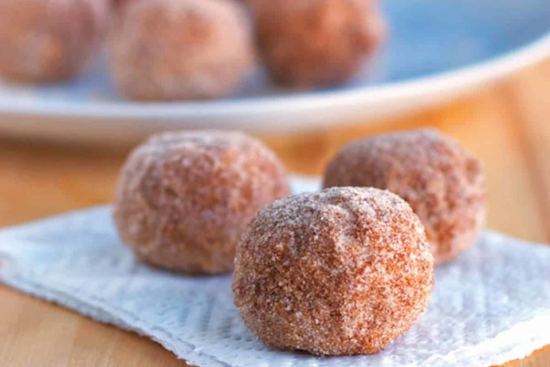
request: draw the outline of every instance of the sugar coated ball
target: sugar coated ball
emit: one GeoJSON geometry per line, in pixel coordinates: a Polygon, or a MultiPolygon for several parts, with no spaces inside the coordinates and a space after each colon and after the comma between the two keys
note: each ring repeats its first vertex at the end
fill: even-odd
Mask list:
{"type": "Polygon", "coordinates": [[[374,53],[385,36],[385,24],[376,0],[250,0],[255,15],[261,54],[269,70],[276,80],[284,84],[306,88],[336,85],[351,79],[374,53]]]}
{"type": "Polygon", "coordinates": [[[235,91],[254,67],[255,53],[250,22],[242,5],[232,0],[142,0],[132,2],[131,6],[126,6],[112,32],[111,43],[111,71],[119,90],[129,99],[148,101],[214,99],[227,96],[235,91]]]}
{"type": "Polygon", "coordinates": [[[109,22],[110,8],[108,0],[2,0],[0,6],[0,77],[19,82],[38,83],[61,81],[75,77],[87,66],[92,58],[96,54],[109,22]]]}
{"type": "Polygon", "coordinates": [[[388,190],[395,193],[407,201],[424,224],[436,264],[446,263],[454,260],[457,256],[470,247],[477,237],[484,224],[486,201],[486,188],[484,175],[479,160],[467,152],[454,140],[432,129],[423,129],[414,131],[386,134],[351,143],[340,150],[327,166],[324,181],[324,187],[343,186],[369,186],[388,190]]]}
{"type": "Polygon", "coordinates": [[[238,132],[206,131],[190,131],[188,132],[166,133],[154,136],[138,147],[130,154],[122,170],[117,189],[114,207],[114,217],[120,236],[135,252],[138,258],[152,265],[186,273],[209,274],[226,272],[232,270],[237,242],[247,224],[259,208],[289,194],[287,179],[283,166],[274,153],[258,140],[238,132]]]}
{"type": "Polygon", "coordinates": [[[283,349],[302,350],[318,355],[345,355],[368,354],[379,352],[408,330],[426,308],[433,285],[433,261],[422,225],[407,203],[392,193],[372,188],[331,188],[318,193],[307,193],[279,200],[261,209],[248,226],[238,246],[232,285],[235,303],[245,323],[255,335],[267,345],[283,349]]]}

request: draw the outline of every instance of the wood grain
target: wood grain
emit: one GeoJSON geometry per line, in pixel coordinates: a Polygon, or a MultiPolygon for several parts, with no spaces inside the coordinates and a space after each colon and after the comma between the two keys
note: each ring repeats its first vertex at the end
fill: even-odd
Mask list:
{"type": "MultiPolygon", "coordinates": [[[[488,227],[531,241],[550,242],[550,229],[547,219],[550,215],[550,165],[547,161],[550,156],[550,104],[546,99],[550,92],[550,62],[545,62],[495,86],[488,86],[472,96],[438,108],[395,119],[328,129],[309,134],[295,135],[261,136],[283,159],[292,172],[319,174],[330,157],[341,145],[351,140],[385,131],[409,129],[424,126],[434,126],[453,136],[485,162],[490,194],[488,227]]],[[[152,341],[107,325],[103,325],[60,307],[41,301],[4,287],[0,287],[0,365],[13,367],[124,366],[186,366],[184,362],[152,341]]],[[[0,134],[0,226],[16,224],[46,216],[110,201],[119,168],[129,147],[107,152],[89,148],[10,140],[0,134]]],[[[505,367],[550,367],[550,348],[545,348],[523,360],[510,362],[505,367]]]]}

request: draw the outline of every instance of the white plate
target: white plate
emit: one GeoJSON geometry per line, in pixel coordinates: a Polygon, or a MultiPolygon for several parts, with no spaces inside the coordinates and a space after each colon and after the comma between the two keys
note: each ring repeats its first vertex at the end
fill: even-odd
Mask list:
{"type": "Polygon", "coordinates": [[[550,55],[550,1],[546,0],[385,0],[384,6],[391,28],[391,35],[374,66],[347,85],[329,90],[305,92],[294,92],[272,86],[263,73],[258,72],[236,97],[221,101],[168,103],[133,103],[119,99],[113,89],[104,66],[100,63],[88,74],[68,84],[47,86],[29,89],[0,83],[0,131],[12,134],[76,140],[99,140],[110,142],[134,139],[158,130],[194,127],[215,127],[236,128],[264,132],[307,130],[335,124],[342,124],[395,114],[435,104],[472,90],[476,87],[527,66],[550,55]]]}

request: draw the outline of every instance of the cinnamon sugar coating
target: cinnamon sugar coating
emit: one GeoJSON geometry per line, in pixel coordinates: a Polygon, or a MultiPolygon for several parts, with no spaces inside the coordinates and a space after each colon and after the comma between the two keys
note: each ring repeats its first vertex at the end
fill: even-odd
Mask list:
{"type": "Polygon", "coordinates": [[[325,173],[324,186],[369,186],[388,190],[395,193],[407,201],[424,224],[436,264],[449,263],[472,245],[483,227],[486,208],[486,184],[480,161],[464,150],[456,141],[432,129],[421,130],[387,134],[351,143],[340,150],[327,166],[325,173]]]}
{"type": "Polygon", "coordinates": [[[111,71],[119,90],[129,99],[148,101],[212,99],[227,96],[235,90],[254,67],[255,53],[250,23],[243,5],[231,0],[133,0],[130,5],[124,5],[124,11],[119,12],[119,19],[113,30],[111,40],[111,71]]]}
{"type": "Polygon", "coordinates": [[[10,80],[29,83],[37,83],[61,81],[75,77],[86,67],[96,52],[108,26],[110,11],[109,0],[1,0],[0,7],[0,76],[10,80]]]}
{"type": "Polygon", "coordinates": [[[268,68],[275,79],[284,84],[305,88],[337,85],[352,78],[377,49],[385,34],[385,23],[379,10],[378,0],[249,0],[255,15],[261,53],[268,68]]]}
{"type": "Polygon", "coordinates": [[[121,12],[126,10],[128,6],[131,6],[136,3],[143,0],[112,0],[113,6],[116,12],[121,12]]]}
{"type": "Polygon", "coordinates": [[[279,200],[259,211],[246,230],[238,246],[232,286],[235,302],[245,323],[256,336],[265,343],[276,348],[302,350],[318,355],[345,355],[368,354],[379,352],[408,330],[426,308],[433,285],[433,258],[430,252],[422,225],[407,203],[392,193],[372,188],[331,188],[318,193],[307,193],[279,200]]]}
{"type": "Polygon", "coordinates": [[[116,193],[114,208],[114,217],[120,236],[135,252],[140,259],[150,264],[176,271],[191,273],[220,273],[232,270],[236,244],[248,222],[260,207],[290,194],[283,166],[274,153],[258,140],[237,132],[207,131],[190,131],[155,135],[131,153],[122,170],[116,193]]]}

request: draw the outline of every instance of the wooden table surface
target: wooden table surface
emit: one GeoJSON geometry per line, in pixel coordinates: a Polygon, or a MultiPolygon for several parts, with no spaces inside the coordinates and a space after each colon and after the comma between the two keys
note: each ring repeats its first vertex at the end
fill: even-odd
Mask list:
{"type": "MultiPolygon", "coordinates": [[[[331,154],[347,141],[383,131],[407,129],[423,126],[434,126],[455,137],[485,162],[490,193],[488,227],[531,241],[550,242],[550,120],[550,61],[533,67],[498,84],[485,87],[474,95],[441,107],[409,116],[368,124],[354,123],[350,126],[333,128],[305,135],[262,136],[281,156],[291,171],[318,175],[331,154]]],[[[38,300],[0,285],[0,365],[13,367],[120,366],[187,366],[157,344],[134,334],[95,322],[63,308],[38,300]]],[[[78,208],[110,202],[118,170],[129,147],[116,151],[41,143],[15,141],[0,135],[0,226],[12,225],[78,208]]],[[[530,366],[537,367],[550,366],[550,346],[523,360],[510,362],[506,367],[530,366]]]]}

